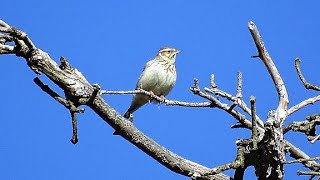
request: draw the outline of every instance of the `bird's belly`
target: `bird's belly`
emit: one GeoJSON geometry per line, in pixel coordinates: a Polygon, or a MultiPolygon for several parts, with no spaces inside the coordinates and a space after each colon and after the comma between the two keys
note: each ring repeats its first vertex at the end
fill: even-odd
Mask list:
{"type": "Polygon", "coordinates": [[[155,71],[154,74],[155,85],[152,91],[153,91],[153,93],[159,96],[162,95],[166,96],[172,88],[175,83],[176,79],[176,75],[172,73],[169,73],[165,70],[157,70],[159,71],[155,71]]]}

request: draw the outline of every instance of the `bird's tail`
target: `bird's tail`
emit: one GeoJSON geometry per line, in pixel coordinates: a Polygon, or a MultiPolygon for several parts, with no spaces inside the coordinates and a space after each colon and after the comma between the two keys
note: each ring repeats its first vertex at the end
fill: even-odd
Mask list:
{"type": "Polygon", "coordinates": [[[131,114],[131,113],[132,112],[128,111],[124,114],[124,118],[129,119],[131,114]]]}
{"type": "MultiPolygon", "coordinates": [[[[130,116],[131,116],[131,112],[129,110],[124,114],[124,118],[126,118],[126,119],[131,121],[132,122],[131,118],[132,119],[130,116]]],[[[116,131],[112,134],[115,135],[120,135],[120,132],[118,131],[116,131]]]]}

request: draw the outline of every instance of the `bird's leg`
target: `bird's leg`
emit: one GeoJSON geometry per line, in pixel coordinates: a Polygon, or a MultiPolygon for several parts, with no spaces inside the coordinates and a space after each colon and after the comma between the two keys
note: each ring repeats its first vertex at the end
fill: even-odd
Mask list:
{"type": "MultiPolygon", "coordinates": [[[[151,97],[150,96],[149,103],[156,101],[151,97]]],[[[155,95],[153,91],[149,91],[152,96],[155,95]]]]}

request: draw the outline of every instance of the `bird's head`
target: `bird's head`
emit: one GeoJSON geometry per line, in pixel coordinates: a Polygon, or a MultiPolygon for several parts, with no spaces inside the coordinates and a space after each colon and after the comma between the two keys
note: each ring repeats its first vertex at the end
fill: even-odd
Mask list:
{"type": "Polygon", "coordinates": [[[162,47],[159,51],[158,56],[162,57],[163,59],[172,63],[175,63],[176,57],[177,54],[180,53],[180,50],[174,49],[176,48],[165,47],[163,49],[162,47]]]}

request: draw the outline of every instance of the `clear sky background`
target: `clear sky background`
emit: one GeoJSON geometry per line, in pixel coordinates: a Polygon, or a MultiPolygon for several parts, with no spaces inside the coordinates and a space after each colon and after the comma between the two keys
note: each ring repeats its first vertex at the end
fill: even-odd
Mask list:
{"type": "MultiPolygon", "coordinates": [[[[311,82],[320,85],[319,75],[320,15],[320,1],[213,1],[209,0],[197,1],[178,0],[146,1],[85,1],[46,1],[32,0],[28,1],[3,1],[1,5],[0,18],[12,25],[26,32],[37,46],[50,54],[53,59],[58,60],[60,56],[66,57],[72,65],[82,72],[92,84],[97,82],[106,90],[133,90],[145,63],[154,57],[160,47],[171,46],[181,50],[176,62],[178,77],[176,85],[167,99],[200,102],[205,101],[189,92],[195,78],[199,79],[201,89],[209,85],[210,74],[215,74],[218,87],[235,95],[236,89],[236,75],[239,70],[243,73],[243,91],[244,99],[249,105],[249,96],[254,95],[257,99],[257,113],[265,121],[268,112],[277,107],[277,94],[267,70],[259,59],[251,59],[250,55],[256,55],[257,51],[246,25],[251,19],[256,23],[268,49],[283,78],[289,93],[290,107],[305,99],[319,94],[304,89],[295,72],[294,59],[299,56],[302,61],[302,69],[307,79],[311,82]]],[[[183,180],[188,178],[171,172],[137,148],[120,137],[112,136],[113,130],[87,107],[84,115],[78,116],[79,143],[75,145],[71,144],[71,121],[67,110],[42,91],[32,81],[36,76],[26,65],[24,60],[11,55],[0,55],[0,68],[1,86],[0,91],[2,95],[0,129],[0,179],[5,180],[49,180],[92,179],[96,180],[117,179],[172,179],[183,180]]],[[[172,107],[151,104],[145,106],[135,113],[135,126],[163,146],[184,157],[209,167],[214,167],[234,160],[236,153],[235,141],[240,138],[250,138],[250,131],[241,129],[230,129],[230,125],[237,123],[232,117],[219,109],[172,107]]],[[[290,132],[284,136],[311,156],[319,156],[319,142],[312,146],[301,133],[290,132]]],[[[131,101],[132,95],[106,95],[105,100],[119,112],[124,113],[131,101]]],[[[316,104],[290,116],[285,123],[302,120],[308,115],[318,113],[320,105],[316,104]]],[[[306,170],[300,165],[286,166],[286,179],[298,178],[296,170],[306,170]]],[[[255,179],[252,168],[246,172],[246,179],[255,179]]],[[[39,77],[62,94],[44,75],[39,77]]],[[[233,175],[233,171],[229,171],[225,174],[233,175]]]]}

